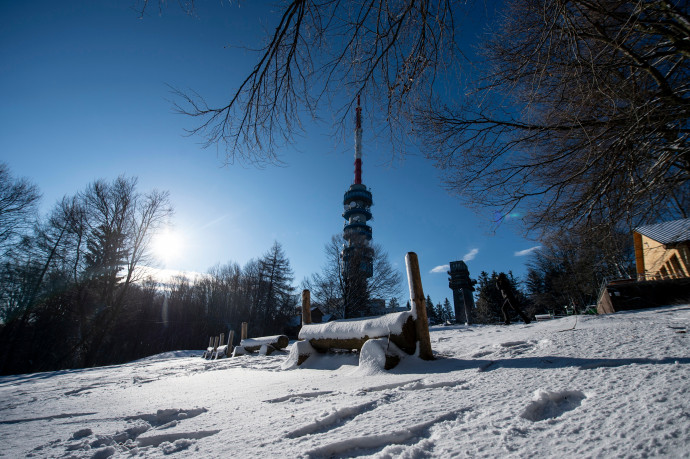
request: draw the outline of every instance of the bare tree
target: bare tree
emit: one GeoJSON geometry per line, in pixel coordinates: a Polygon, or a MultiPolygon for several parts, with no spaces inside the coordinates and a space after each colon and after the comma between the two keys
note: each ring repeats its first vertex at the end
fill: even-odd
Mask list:
{"type": "Polygon", "coordinates": [[[586,307],[597,302],[601,287],[609,280],[624,278],[631,278],[635,273],[635,263],[632,237],[626,232],[617,231],[610,234],[601,234],[593,235],[586,232],[571,232],[566,236],[550,237],[545,240],[541,249],[530,255],[526,282],[527,292],[536,312],[542,312],[546,310],[559,310],[564,313],[564,307],[572,307],[578,311],[584,311],[586,307]]]}
{"type": "MultiPolygon", "coordinates": [[[[256,64],[224,104],[207,103],[199,94],[178,91],[178,110],[200,120],[191,133],[203,135],[208,143],[225,145],[227,162],[240,161],[262,165],[279,162],[276,146],[291,142],[305,116],[316,117],[324,103],[335,102],[341,126],[352,108],[353,94],[360,94],[383,115],[381,121],[396,139],[409,134],[422,140],[430,158],[446,171],[448,187],[476,208],[497,207],[503,217],[520,206],[531,210],[524,222],[532,229],[625,222],[629,225],[669,217],[688,215],[690,158],[688,147],[688,87],[690,80],[690,19],[687,2],[679,0],[507,0],[502,25],[484,47],[484,61],[478,69],[484,75],[475,91],[448,90],[455,82],[464,53],[456,41],[460,18],[474,4],[447,0],[360,0],[352,2],[333,0],[287,0],[280,3],[277,23],[258,52],[256,64]]],[[[137,2],[143,11],[149,1],[137,2]]]]}
{"type": "Polygon", "coordinates": [[[688,216],[690,160],[688,116],[690,112],[690,20],[687,3],[673,0],[510,0],[502,27],[484,47],[489,66],[480,88],[460,104],[431,105],[417,114],[426,140],[433,148],[429,154],[447,173],[448,187],[477,207],[499,207],[505,216],[519,207],[530,209],[526,222],[531,229],[538,229],[624,222],[631,225],[664,217],[688,216]]]}
{"type": "MultiPolygon", "coordinates": [[[[341,318],[350,318],[369,314],[370,300],[397,297],[400,293],[402,278],[401,274],[393,268],[388,260],[388,255],[379,244],[372,244],[373,254],[373,276],[368,279],[362,272],[349,273],[355,278],[347,279],[347,273],[342,269],[341,251],[345,241],[341,234],[333,236],[328,244],[324,248],[326,260],[321,273],[312,274],[311,278],[303,281],[303,287],[310,290],[315,303],[319,304],[329,313],[334,313],[341,318]]],[[[354,261],[351,265],[358,266],[354,261]]]]}
{"type": "MultiPolygon", "coordinates": [[[[292,141],[294,134],[302,130],[301,119],[306,116],[316,118],[322,105],[334,97],[342,97],[344,92],[352,97],[337,101],[336,116],[345,121],[352,108],[355,94],[368,94],[373,113],[384,112],[383,119],[396,135],[401,135],[404,121],[416,103],[432,96],[438,80],[460,57],[455,41],[455,11],[465,7],[449,0],[364,0],[348,2],[337,0],[290,0],[279,3],[276,29],[266,33],[266,43],[258,50],[257,62],[238,87],[234,88],[229,101],[216,105],[209,103],[198,93],[173,90],[179,97],[177,107],[179,112],[198,118],[200,122],[189,132],[204,136],[208,145],[219,143],[225,145],[227,162],[241,161],[260,165],[281,162],[275,147],[292,141]]],[[[144,12],[148,1],[138,2],[139,11],[144,12]]]]}
{"type": "Polygon", "coordinates": [[[82,347],[84,351],[84,364],[88,366],[96,362],[104,340],[113,324],[117,321],[127,303],[126,298],[140,274],[137,268],[147,258],[150,240],[160,226],[167,222],[172,213],[167,192],[153,191],[144,195],[136,190],[137,180],[121,176],[111,182],[98,180],[89,185],[84,192],[71,199],[65,199],[60,207],[68,223],[69,233],[65,243],[70,243],[69,264],[73,266],[76,314],[80,325],[80,341],[75,347],[82,347]]]}
{"type": "Polygon", "coordinates": [[[11,176],[8,166],[0,162],[0,251],[5,251],[11,243],[16,243],[19,236],[29,231],[34,223],[36,206],[40,196],[37,187],[25,179],[16,179],[11,176]]]}

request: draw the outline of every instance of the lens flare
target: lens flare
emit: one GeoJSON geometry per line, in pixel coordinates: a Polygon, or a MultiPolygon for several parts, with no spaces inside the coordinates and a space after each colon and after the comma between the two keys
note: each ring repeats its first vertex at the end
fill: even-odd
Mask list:
{"type": "Polygon", "coordinates": [[[167,263],[179,258],[181,256],[183,249],[183,239],[180,234],[168,229],[156,235],[152,242],[152,250],[155,257],[167,263]]]}

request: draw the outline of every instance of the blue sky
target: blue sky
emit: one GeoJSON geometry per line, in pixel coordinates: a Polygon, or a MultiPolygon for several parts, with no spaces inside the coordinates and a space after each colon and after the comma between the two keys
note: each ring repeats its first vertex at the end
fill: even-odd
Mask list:
{"type": "MultiPolygon", "coordinates": [[[[193,121],[172,111],[168,86],[193,89],[212,102],[223,103],[256,60],[253,54],[231,45],[259,43],[263,26],[272,27],[276,18],[264,2],[223,3],[219,0],[198,6],[196,17],[185,16],[172,1],[160,17],[155,8],[143,19],[124,1],[29,1],[0,2],[0,161],[7,163],[14,175],[31,179],[42,191],[44,212],[63,196],[74,194],[97,178],[112,179],[122,174],[139,177],[139,190],[168,189],[176,212],[173,224],[181,246],[160,263],[163,268],[204,272],[214,264],[235,261],[241,264],[264,253],[277,239],[292,262],[296,284],[324,264],[323,246],[342,229],[342,196],[353,180],[353,135],[335,138],[329,124],[311,125],[294,147],[280,151],[287,166],[259,169],[236,166],[222,167],[223,151],[202,148],[200,138],[184,136],[184,129],[194,127],[193,121]]],[[[478,216],[442,189],[439,172],[429,162],[413,154],[391,164],[391,146],[369,136],[364,112],[363,182],[371,188],[374,198],[373,240],[381,244],[404,275],[404,253],[414,251],[419,255],[424,289],[436,303],[452,296],[443,265],[465,258],[473,278],[483,270],[512,271],[518,275],[525,275],[526,252],[540,244],[520,236],[519,219],[509,219],[494,232],[491,210],[478,216]]],[[[406,301],[406,283],[399,298],[406,301]]]]}

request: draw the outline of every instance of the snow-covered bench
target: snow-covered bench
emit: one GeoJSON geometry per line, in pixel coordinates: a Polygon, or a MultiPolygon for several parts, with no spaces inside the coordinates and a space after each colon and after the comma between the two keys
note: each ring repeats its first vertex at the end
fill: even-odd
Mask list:
{"type": "MultiPolygon", "coordinates": [[[[300,341],[292,347],[289,359],[300,366],[314,351],[321,352],[338,349],[363,351],[360,354],[360,363],[366,346],[368,357],[374,355],[385,361],[385,369],[393,368],[405,354],[418,354],[420,358],[427,360],[433,359],[429,335],[428,322],[417,257],[412,251],[406,255],[406,261],[412,309],[408,311],[388,314],[378,317],[334,321],[318,324],[311,324],[306,320],[299,333],[300,341]]],[[[310,294],[307,289],[302,294],[303,311],[308,311],[310,294]]]]}
{"type": "Polygon", "coordinates": [[[378,317],[343,320],[319,324],[309,324],[302,327],[299,334],[299,339],[307,342],[309,346],[301,345],[295,346],[295,352],[302,353],[298,358],[298,366],[310,355],[312,350],[319,352],[325,352],[338,349],[351,351],[353,350],[360,351],[369,340],[385,340],[386,354],[386,369],[392,368],[399,362],[402,350],[408,354],[414,354],[416,347],[415,321],[411,311],[393,313],[378,317]]]}
{"type": "Polygon", "coordinates": [[[250,353],[258,351],[260,354],[269,355],[277,350],[281,350],[288,346],[289,342],[289,338],[284,335],[276,335],[272,336],[252,338],[246,338],[241,340],[240,345],[241,350],[237,349],[234,355],[240,355],[240,353],[250,353]]]}

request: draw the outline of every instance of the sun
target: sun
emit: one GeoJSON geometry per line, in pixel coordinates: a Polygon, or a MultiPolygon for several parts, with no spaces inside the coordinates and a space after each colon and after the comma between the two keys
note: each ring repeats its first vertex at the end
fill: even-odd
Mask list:
{"type": "Polygon", "coordinates": [[[180,257],[183,250],[183,239],[180,234],[169,229],[167,229],[154,236],[152,243],[152,251],[156,258],[167,263],[180,257]]]}

